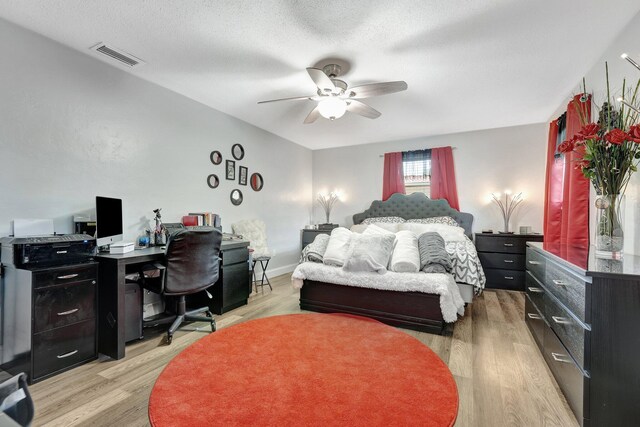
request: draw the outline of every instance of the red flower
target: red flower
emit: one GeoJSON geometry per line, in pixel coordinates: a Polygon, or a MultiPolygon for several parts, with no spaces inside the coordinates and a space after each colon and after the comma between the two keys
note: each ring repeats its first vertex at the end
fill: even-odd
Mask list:
{"type": "Polygon", "coordinates": [[[590,166],[590,162],[586,160],[580,160],[575,163],[575,169],[580,170],[584,169],[588,169],[590,166]]]}
{"type": "Polygon", "coordinates": [[[625,132],[621,130],[616,128],[607,133],[604,137],[606,141],[612,144],[618,145],[622,144],[625,140],[629,140],[631,139],[630,135],[625,132]]]}
{"type": "Polygon", "coordinates": [[[633,125],[635,126],[631,126],[629,130],[629,134],[630,140],[636,143],[640,143],[640,125],[633,125]]]}
{"type": "Polygon", "coordinates": [[[597,134],[600,129],[599,125],[594,123],[590,123],[590,124],[585,125],[578,133],[581,139],[596,139],[598,135],[597,134]]]}
{"type": "Polygon", "coordinates": [[[575,145],[575,140],[573,137],[572,139],[566,140],[560,144],[557,149],[559,151],[557,152],[566,153],[570,152],[574,149],[575,145]]]}

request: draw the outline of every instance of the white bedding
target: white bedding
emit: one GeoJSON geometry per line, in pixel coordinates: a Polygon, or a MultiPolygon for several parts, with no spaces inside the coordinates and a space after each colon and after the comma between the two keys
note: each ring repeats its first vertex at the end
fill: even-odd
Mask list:
{"type": "Polygon", "coordinates": [[[384,274],[380,274],[368,272],[345,272],[342,268],[311,262],[305,262],[297,266],[292,276],[292,283],[294,288],[301,289],[305,279],[341,285],[398,291],[412,291],[440,295],[440,306],[444,321],[450,323],[457,321],[457,315],[464,315],[464,303],[459,290],[452,276],[447,274],[403,273],[388,272],[384,274]]]}

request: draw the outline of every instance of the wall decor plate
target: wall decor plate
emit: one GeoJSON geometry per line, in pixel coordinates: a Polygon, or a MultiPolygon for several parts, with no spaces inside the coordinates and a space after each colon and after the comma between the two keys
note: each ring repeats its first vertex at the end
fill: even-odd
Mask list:
{"type": "Polygon", "coordinates": [[[250,180],[250,184],[251,188],[255,191],[261,191],[264,185],[264,181],[262,175],[259,173],[253,173],[251,176],[250,180]]]}
{"type": "Polygon", "coordinates": [[[213,189],[217,188],[219,184],[219,180],[218,176],[214,174],[210,174],[207,178],[207,183],[209,187],[213,189]]]}
{"type": "Polygon", "coordinates": [[[210,161],[215,165],[219,165],[222,161],[222,156],[220,152],[216,150],[217,151],[212,151],[210,154],[210,161]]]}
{"type": "Polygon", "coordinates": [[[232,155],[235,160],[242,160],[245,154],[244,147],[240,144],[234,144],[232,147],[232,155]]]}

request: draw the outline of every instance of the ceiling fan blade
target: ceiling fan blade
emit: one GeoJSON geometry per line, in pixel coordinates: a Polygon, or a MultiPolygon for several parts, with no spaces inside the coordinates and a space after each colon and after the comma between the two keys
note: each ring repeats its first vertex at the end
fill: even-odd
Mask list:
{"type": "Polygon", "coordinates": [[[355,100],[347,101],[347,111],[372,119],[378,118],[381,114],[381,113],[368,105],[362,102],[355,100]]]}
{"type": "Polygon", "coordinates": [[[261,104],[275,102],[283,101],[298,100],[311,100],[315,97],[313,96],[302,96],[298,97],[293,97],[277,99],[263,101],[259,101],[258,104],[261,104]]]}
{"type": "Polygon", "coordinates": [[[392,82],[387,82],[368,84],[353,87],[348,89],[345,95],[352,99],[364,98],[388,94],[406,90],[408,87],[407,83],[403,81],[394,81],[392,82]]]}
{"type": "Polygon", "coordinates": [[[308,124],[312,123],[316,121],[320,115],[319,109],[317,105],[307,116],[304,121],[304,124],[308,124]]]}
{"type": "Polygon", "coordinates": [[[320,69],[310,67],[306,69],[309,75],[319,89],[324,93],[328,93],[332,92],[336,90],[335,86],[329,77],[320,69]]]}

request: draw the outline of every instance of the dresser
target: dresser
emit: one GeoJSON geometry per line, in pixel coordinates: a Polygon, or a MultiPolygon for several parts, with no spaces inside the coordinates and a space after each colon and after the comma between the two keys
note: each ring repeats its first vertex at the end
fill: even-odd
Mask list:
{"type": "Polygon", "coordinates": [[[96,337],[98,265],[95,261],[86,263],[42,268],[21,269],[10,265],[6,267],[4,277],[2,348],[2,369],[13,374],[24,372],[28,375],[28,383],[33,383],[97,358],[97,341],[96,337]]]}
{"type": "Polygon", "coordinates": [[[501,289],[521,291],[525,291],[525,264],[526,242],[531,241],[541,242],[544,236],[540,234],[509,234],[475,233],[475,243],[480,261],[486,276],[487,281],[485,287],[489,289],[501,289]]]}
{"type": "Polygon", "coordinates": [[[640,257],[627,255],[621,260],[598,259],[586,248],[536,243],[528,243],[526,255],[526,282],[525,321],[543,356],[580,424],[584,426],[636,426],[640,417],[640,361],[640,257]]]}

